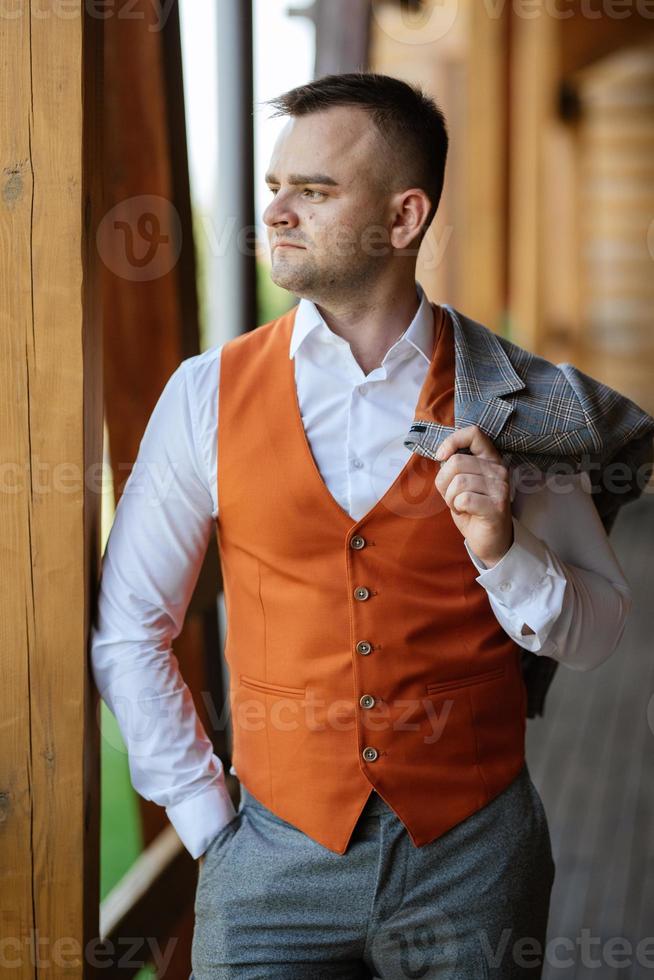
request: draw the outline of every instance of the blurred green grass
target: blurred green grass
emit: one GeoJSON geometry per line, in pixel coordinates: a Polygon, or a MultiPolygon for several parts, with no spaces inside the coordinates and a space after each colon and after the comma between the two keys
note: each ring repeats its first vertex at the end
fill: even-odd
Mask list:
{"type": "Polygon", "coordinates": [[[127,754],[120,733],[117,721],[103,701],[101,707],[102,740],[101,751],[101,798],[100,895],[102,900],[130,867],[143,849],[143,842],[138,809],[138,800],[130,780],[127,754]]]}

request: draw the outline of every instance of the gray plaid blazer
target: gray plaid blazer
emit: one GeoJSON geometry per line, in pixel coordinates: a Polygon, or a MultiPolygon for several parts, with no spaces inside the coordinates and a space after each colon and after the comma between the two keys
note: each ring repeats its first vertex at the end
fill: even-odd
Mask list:
{"type": "MultiPolygon", "coordinates": [[[[557,365],[522,348],[447,304],[441,304],[453,323],[455,355],[454,427],[444,426],[430,417],[428,403],[422,417],[415,417],[404,444],[418,454],[434,459],[439,444],[455,429],[475,424],[489,437],[504,459],[505,465],[528,464],[546,473],[550,467],[565,464],[565,472],[587,472],[591,485],[592,498],[608,535],[620,508],[640,496],[654,469],[654,418],[627,397],[566,362],[557,365]],[[616,478],[607,480],[609,463],[616,478]]],[[[523,650],[522,661],[529,699],[528,717],[543,713],[544,698],[559,662],[523,650]]]]}

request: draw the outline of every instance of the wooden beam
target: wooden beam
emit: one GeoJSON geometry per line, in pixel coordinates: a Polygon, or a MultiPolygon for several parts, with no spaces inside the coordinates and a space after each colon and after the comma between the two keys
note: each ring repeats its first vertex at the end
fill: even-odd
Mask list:
{"type": "Polygon", "coordinates": [[[161,32],[162,46],[162,75],[165,88],[164,100],[167,124],[168,150],[172,198],[180,221],[181,245],[177,268],[179,291],[180,320],[179,324],[181,357],[186,358],[199,353],[199,309],[197,289],[196,257],[195,252],[184,95],[179,6],[176,2],[170,9],[161,32]]]}
{"type": "MultiPolygon", "coordinates": [[[[200,352],[194,244],[186,138],[179,14],[174,4],[163,24],[151,0],[137,0],[137,17],[109,18],[106,28],[106,63],[107,131],[112,133],[106,156],[107,209],[112,219],[101,244],[106,261],[104,295],[108,328],[105,334],[106,408],[111,460],[117,502],[135,460],[143,433],[163,386],[182,360],[200,352]]],[[[221,656],[217,638],[217,598],[220,586],[218,551],[212,540],[174,650],[183,677],[193,695],[200,719],[222,756],[227,741],[223,732],[213,732],[211,713],[203,696],[207,691],[217,704],[223,691],[214,689],[207,666],[221,656]]],[[[159,909],[170,899],[170,879],[154,881],[152,900],[134,909],[130,918],[142,931],[132,935],[177,940],[165,975],[172,979],[189,977],[193,919],[193,863],[187,853],[180,866],[191,867],[178,880],[175,908],[162,915],[159,909]]],[[[169,826],[164,808],[138,796],[138,806],[146,848],[169,826]]],[[[140,957],[157,952],[145,944],[140,957]]]]}
{"type": "Polygon", "coordinates": [[[507,208],[505,177],[507,165],[507,117],[506,78],[508,47],[508,7],[501,16],[490,17],[482,4],[475,0],[468,0],[467,4],[470,27],[466,77],[467,89],[465,129],[461,136],[465,141],[464,153],[465,171],[461,176],[465,186],[465,216],[461,231],[461,270],[468,313],[476,319],[498,330],[501,326],[506,304],[506,242],[507,208]]]}
{"type": "Polygon", "coordinates": [[[133,17],[111,17],[106,20],[105,71],[105,104],[107,140],[105,157],[106,215],[99,244],[104,262],[105,354],[106,415],[117,503],[136,457],[141,437],[161,391],[185,353],[198,351],[197,323],[184,322],[182,337],[182,308],[180,294],[180,256],[183,248],[192,248],[192,242],[183,240],[180,212],[175,199],[168,125],[162,35],[158,29],[158,13],[151,2],[139,0],[133,17]]]}
{"type": "Polygon", "coordinates": [[[546,133],[558,110],[559,56],[560,21],[544,12],[538,19],[525,18],[512,14],[511,33],[511,117],[510,140],[511,172],[509,197],[510,209],[509,305],[511,339],[538,354],[543,330],[543,286],[542,275],[544,256],[543,214],[547,203],[542,189],[546,155],[546,133]]]}
{"type": "Polygon", "coordinates": [[[0,21],[0,112],[2,192],[0,198],[0,466],[4,492],[0,493],[0,620],[2,660],[0,766],[0,848],[3,952],[16,977],[63,973],[69,978],[88,976],[84,955],[87,941],[98,933],[99,795],[97,701],[88,670],[87,643],[92,603],[99,571],[100,475],[102,448],[101,309],[95,234],[101,215],[101,99],[103,19],[88,16],[83,2],[69,3],[63,17],[55,0],[41,0],[36,11],[24,3],[0,21]]]}

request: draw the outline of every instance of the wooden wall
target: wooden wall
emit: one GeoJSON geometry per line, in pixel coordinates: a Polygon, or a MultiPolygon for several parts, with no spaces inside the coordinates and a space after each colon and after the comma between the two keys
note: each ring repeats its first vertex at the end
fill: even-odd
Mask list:
{"type": "MultiPolygon", "coordinates": [[[[99,942],[100,703],[90,670],[88,643],[100,569],[104,406],[118,497],[133,463],[144,428],[158,394],[180,359],[198,351],[195,287],[176,8],[169,12],[164,30],[152,4],[139,0],[130,18],[92,16],[83,0],[67,0],[64,17],[60,0],[39,0],[38,6],[15,2],[0,17],[0,283],[0,592],[1,714],[0,765],[0,974],[19,978],[40,975],[89,977],[115,975],[128,937],[176,942],[167,977],[188,977],[196,866],[167,823],[164,810],[141,800],[145,842],[158,841],[103,917],[110,931],[107,947],[99,942]],[[145,891],[143,868],[150,869],[145,891]]],[[[216,664],[219,650],[216,602],[219,580],[216,548],[209,553],[175,650],[208,731],[209,715],[198,691],[206,689],[205,650],[216,664]]],[[[145,942],[129,960],[152,951],[145,942]]],[[[123,966],[120,976],[132,975],[137,967],[123,966]]]]}
{"type": "Polygon", "coordinates": [[[571,17],[555,17],[545,5],[525,17],[517,4],[486,4],[471,0],[424,0],[412,13],[396,2],[373,3],[370,67],[419,83],[445,110],[452,138],[444,198],[419,258],[417,276],[434,299],[450,303],[525,347],[556,362],[568,361],[627,394],[651,413],[654,409],[654,341],[651,320],[654,249],[652,171],[654,156],[653,22],[634,7],[618,18],[598,10],[592,17],[584,16],[582,3],[567,4],[571,17]]]}
{"type": "Polygon", "coordinates": [[[100,472],[102,435],[101,314],[95,232],[100,217],[102,20],[83,17],[83,3],[68,3],[65,18],[55,0],[41,0],[36,11],[27,4],[13,4],[13,15],[0,17],[0,148],[1,158],[0,233],[0,467],[3,488],[0,494],[0,645],[2,682],[0,686],[0,846],[2,975],[29,979],[37,975],[83,977],[85,941],[97,934],[99,795],[97,704],[87,665],[87,640],[99,561],[100,472]]]}
{"type": "Polygon", "coordinates": [[[654,411],[654,45],[628,49],[599,61],[577,77],[581,116],[578,128],[579,168],[579,278],[583,319],[578,354],[590,373],[599,373],[611,385],[627,392],[653,415],[654,411]]]}

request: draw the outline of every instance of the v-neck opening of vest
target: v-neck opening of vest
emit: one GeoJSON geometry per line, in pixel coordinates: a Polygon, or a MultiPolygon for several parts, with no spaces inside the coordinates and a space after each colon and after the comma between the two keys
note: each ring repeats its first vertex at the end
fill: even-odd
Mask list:
{"type": "MultiPolygon", "coordinates": [[[[310,466],[321,487],[322,494],[326,496],[341,517],[347,521],[349,530],[370,519],[391,495],[404,477],[418,464],[416,454],[412,452],[391,484],[377,501],[358,519],[353,518],[339,503],[328,487],[319,469],[304,426],[299,402],[295,377],[295,359],[286,356],[293,408],[296,424],[310,466]]],[[[436,318],[434,314],[434,335],[430,361],[418,395],[413,417],[421,401],[430,380],[438,347],[445,327],[445,315],[441,308],[438,329],[436,325],[436,318]]],[[[287,322],[287,343],[285,349],[287,353],[295,318],[290,318],[287,322]]]]}

